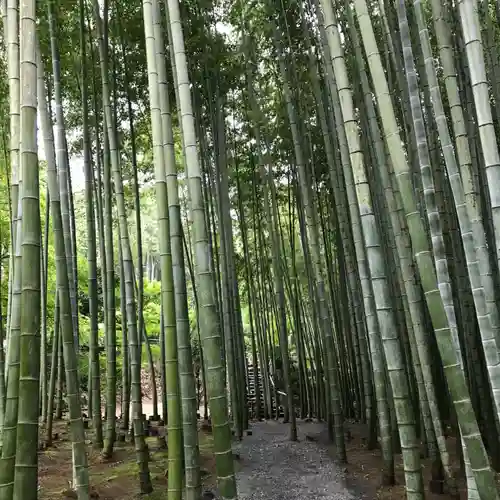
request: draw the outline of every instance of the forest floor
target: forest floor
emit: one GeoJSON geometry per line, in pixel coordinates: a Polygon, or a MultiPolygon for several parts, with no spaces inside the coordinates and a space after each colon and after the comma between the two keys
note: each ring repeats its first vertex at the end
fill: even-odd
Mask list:
{"type": "MultiPolygon", "coordinates": [[[[149,495],[140,495],[138,485],[138,469],[134,447],[127,434],[125,441],[120,440],[116,442],[112,458],[108,461],[102,457],[100,450],[93,449],[90,440],[86,441],[88,445],[88,458],[90,474],[91,494],[91,499],[108,500],[134,500],[140,498],[151,500],[163,500],[167,498],[167,480],[168,454],[167,450],[160,446],[157,437],[146,437],[150,458],[149,465],[154,491],[149,495]]],[[[72,462],[71,445],[68,426],[66,421],[56,421],[54,425],[54,434],[56,438],[51,447],[39,452],[39,500],[61,500],[77,498],[75,492],[71,490],[72,470],[72,462]]],[[[213,439],[210,433],[200,431],[200,453],[203,487],[209,489],[214,489],[215,465],[212,452],[213,446],[213,439]]]]}
{"type": "MultiPolygon", "coordinates": [[[[348,424],[347,443],[348,465],[335,464],[333,447],[328,444],[328,433],[323,423],[298,421],[298,442],[288,441],[288,425],[275,421],[264,421],[251,423],[251,435],[245,436],[243,441],[233,443],[239,495],[240,500],[317,500],[401,500],[405,498],[401,455],[396,456],[396,486],[380,488],[380,470],[382,462],[380,450],[367,451],[362,426],[352,423],[348,424]]],[[[139,498],[154,500],[166,499],[166,489],[167,451],[158,447],[158,437],[147,437],[150,454],[150,468],[154,491],[151,495],[139,496],[138,491],[137,468],[134,449],[127,436],[126,441],[117,441],[112,460],[104,460],[98,450],[93,450],[89,440],[88,445],[92,498],[102,500],[133,500],[139,498]]],[[[58,435],[51,448],[39,452],[39,499],[52,500],[77,498],[70,489],[71,475],[71,444],[69,440],[69,430],[65,421],[55,422],[54,433],[58,435]]],[[[203,488],[215,491],[215,465],[212,453],[213,440],[210,432],[200,429],[200,448],[203,488]]],[[[430,480],[430,464],[423,459],[423,468],[426,490],[430,480]]],[[[451,496],[430,494],[426,491],[426,500],[449,500],[451,496]]],[[[462,489],[460,498],[466,498],[462,489]]]]}
{"type": "MultiPolygon", "coordinates": [[[[242,442],[233,442],[239,497],[243,500],[296,500],[311,499],[346,500],[373,499],[373,495],[364,496],[345,475],[343,467],[335,465],[329,455],[326,447],[305,438],[306,434],[319,434],[324,428],[323,424],[299,422],[299,441],[294,443],[288,440],[288,426],[273,420],[252,423],[252,435],[245,436],[242,442]]],[[[153,500],[166,499],[166,487],[167,451],[158,447],[157,437],[148,437],[147,441],[150,452],[150,469],[154,490],[153,494],[140,497],[138,493],[137,468],[134,449],[127,436],[126,442],[117,441],[112,460],[104,460],[98,450],[93,450],[88,440],[88,447],[92,498],[103,500],[132,500],[138,498],[153,500]]],[[[41,500],[52,500],[76,498],[75,493],[70,489],[72,474],[71,446],[68,427],[65,421],[55,422],[54,431],[55,439],[52,447],[40,452],[39,496],[41,500]]],[[[200,448],[203,488],[216,492],[215,481],[215,466],[212,454],[213,439],[210,433],[200,429],[200,448]]]]}
{"type": "MultiPolygon", "coordinates": [[[[368,451],[366,444],[366,426],[350,421],[345,423],[346,441],[346,447],[348,462],[345,466],[347,481],[353,481],[365,491],[371,492],[368,498],[380,500],[402,500],[406,498],[404,473],[401,453],[395,454],[395,486],[381,486],[381,477],[382,459],[380,447],[368,451]]],[[[452,495],[444,485],[444,492],[440,494],[429,491],[432,477],[432,462],[421,453],[421,462],[426,500],[464,500],[468,499],[464,472],[460,467],[460,460],[457,454],[461,444],[453,437],[447,436],[446,441],[449,454],[451,471],[456,481],[456,492],[452,495]]],[[[330,457],[335,458],[335,448],[329,441],[327,429],[323,427],[314,437],[318,444],[328,449],[330,457]]],[[[497,487],[500,492],[500,473],[496,472],[497,487]]]]}

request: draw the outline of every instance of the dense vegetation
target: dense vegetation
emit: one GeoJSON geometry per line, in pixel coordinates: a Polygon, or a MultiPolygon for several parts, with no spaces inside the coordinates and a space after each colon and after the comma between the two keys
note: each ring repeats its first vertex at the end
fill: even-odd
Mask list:
{"type": "Polygon", "coordinates": [[[499,125],[500,113],[500,3],[487,0],[416,0],[198,1],[1,0],[2,34],[0,69],[0,500],[38,499],[38,449],[53,446],[54,420],[66,416],[70,423],[74,491],[79,499],[89,499],[88,438],[106,461],[112,458],[120,436],[130,431],[134,439],[140,493],[153,492],[142,405],[145,395],[153,400],[152,420],[166,422],[168,447],[168,500],[201,499],[198,419],[211,420],[218,491],[223,498],[237,498],[231,441],[243,438],[253,419],[282,418],[296,441],[298,417],[327,421],[337,461],[349,461],[346,430],[353,422],[362,427],[366,449],[381,448],[380,475],[382,485],[394,484],[397,456],[401,453],[407,499],[422,500],[430,491],[452,494],[465,489],[470,500],[499,498],[495,474],[500,471],[500,183],[499,125]],[[422,460],[430,466],[430,487],[424,483],[422,460]]]}

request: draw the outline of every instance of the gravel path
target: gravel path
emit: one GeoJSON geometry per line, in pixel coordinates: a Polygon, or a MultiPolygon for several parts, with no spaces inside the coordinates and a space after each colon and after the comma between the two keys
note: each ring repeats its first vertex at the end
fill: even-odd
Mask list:
{"type": "Polygon", "coordinates": [[[362,500],[364,496],[347,487],[342,467],[337,466],[328,455],[326,450],[315,442],[306,440],[305,435],[318,435],[325,429],[321,424],[298,422],[299,442],[288,441],[288,426],[274,421],[252,423],[252,436],[245,437],[241,443],[233,445],[234,451],[240,455],[239,464],[240,468],[237,474],[238,490],[238,499],[243,500],[362,500]]]}

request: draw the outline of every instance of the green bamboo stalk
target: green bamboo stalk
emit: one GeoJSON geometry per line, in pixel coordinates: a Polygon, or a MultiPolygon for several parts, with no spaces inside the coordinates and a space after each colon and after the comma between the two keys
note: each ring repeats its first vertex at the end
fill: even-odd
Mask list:
{"type": "Polygon", "coordinates": [[[79,0],[80,36],[81,80],[81,89],[83,128],[83,141],[86,211],[87,228],[88,288],[89,301],[90,331],[89,341],[90,349],[89,358],[91,369],[91,377],[88,381],[92,399],[92,414],[94,435],[93,444],[95,448],[102,448],[103,442],[102,430],[101,409],[100,370],[98,342],[98,324],[97,267],[96,230],[93,191],[93,174],[92,169],[89,130],[89,122],[88,95],[86,81],[86,46],[84,0],[79,0]]]}
{"type": "MultiPolygon", "coordinates": [[[[89,500],[89,479],[85,440],[85,435],[82,418],[78,374],[78,366],[73,329],[72,313],[69,281],[65,248],[64,230],[58,179],[56,167],[56,155],[51,120],[47,110],[47,99],[45,89],[43,62],[38,54],[37,58],[38,68],[38,103],[40,112],[45,155],[47,159],[47,173],[51,204],[51,209],[56,255],[56,280],[60,304],[61,324],[61,335],[65,365],[68,405],[73,457],[74,477],[74,482],[73,486],[77,493],[79,500],[89,500]]],[[[37,491],[32,498],[37,499],[37,491]]],[[[35,467],[35,479],[38,473],[35,467]]],[[[16,498],[16,490],[14,490],[14,498],[16,498]]],[[[25,498],[24,495],[17,498],[25,498]]],[[[23,490],[23,495],[27,493],[23,490]]]]}
{"type": "Polygon", "coordinates": [[[375,218],[365,163],[360,145],[359,134],[354,116],[353,101],[335,13],[328,1],[322,1],[325,20],[325,27],[332,64],[338,91],[353,175],[370,274],[390,383],[395,403],[395,410],[403,457],[407,497],[415,500],[424,498],[423,485],[415,421],[410,399],[408,383],[391,301],[391,297],[379,232],[375,218]]]}
{"type": "MultiPolygon", "coordinates": [[[[122,177],[118,154],[118,142],[116,125],[112,111],[108,75],[108,56],[104,30],[98,0],[93,0],[94,18],[99,44],[104,112],[110,155],[119,218],[120,234],[125,270],[128,330],[131,374],[132,412],[135,448],[139,467],[139,473],[140,489],[142,493],[150,493],[152,489],[151,480],[148,463],[148,453],[144,436],[142,417],[142,405],[139,342],[139,337],[137,329],[137,316],[134,283],[134,271],[126,215],[122,177]]],[[[116,387],[115,385],[113,401],[107,403],[113,405],[113,413],[116,407],[116,387]]],[[[110,339],[112,350],[115,350],[116,336],[110,339]]],[[[114,432],[115,415],[108,412],[108,419],[112,419],[114,432]]],[[[111,203],[111,198],[107,198],[106,202],[111,203]]]]}
{"type": "MultiPolygon", "coordinates": [[[[473,411],[461,363],[460,346],[456,331],[456,322],[452,314],[447,314],[448,307],[452,302],[450,285],[444,276],[439,275],[440,288],[428,246],[427,235],[418,211],[413,188],[410,177],[410,171],[399,133],[384,71],[381,62],[367,5],[365,0],[355,0],[355,9],[374,87],[386,143],[399,187],[410,234],[414,255],[432,322],[452,399],[456,408],[463,439],[467,448],[480,493],[486,498],[497,498],[496,488],[485,450],[473,411]]],[[[435,256],[440,262],[443,256],[435,256]]]]}
{"type": "Polygon", "coordinates": [[[158,216],[161,273],[162,293],[162,305],[164,320],[164,336],[166,371],[168,430],[168,500],[180,500],[182,496],[182,418],[181,413],[175,308],[175,302],[170,233],[170,227],[163,142],[162,121],[159,98],[158,78],[154,24],[160,20],[158,3],[147,0],[142,0],[143,10],[147,56],[149,91],[153,141],[153,147],[155,174],[155,186],[158,216]]]}
{"type": "Polygon", "coordinates": [[[56,121],[54,126],[55,136],[55,144],[58,173],[60,178],[61,206],[64,228],[65,245],[71,300],[73,328],[73,333],[75,336],[75,346],[77,349],[79,344],[78,337],[78,311],[73,262],[73,246],[70,216],[70,194],[68,189],[69,185],[69,166],[66,136],[65,122],[62,104],[61,65],[59,50],[59,43],[55,15],[55,0],[46,0],[47,6],[53,74],[53,83],[56,121]]]}
{"type": "Polygon", "coordinates": [[[167,0],[168,14],[172,37],[172,51],[175,61],[179,98],[178,102],[182,119],[181,123],[188,181],[190,213],[193,223],[193,238],[200,306],[201,331],[203,340],[204,358],[207,365],[209,402],[213,428],[217,475],[220,493],[223,498],[237,498],[233,459],[231,448],[231,434],[229,425],[225,385],[224,368],[221,362],[221,341],[215,304],[213,275],[210,269],[210,257],[208,245],[207,227],[202,192],[202,179],[197,147],[186,55],[178,0],[167,0]]]}
{"type": "Polygon", "coordinates": [[[54,318],[54,327],[51,346],[51,363],[48,396],[46,434],[46,444],[48,447],[52,445],[53,433],[52,435],[54,414],[54,399],[56,387],[59,349],[60,335],[60,317],[59,294],[57,289],[55,295],[54,318]]]}
{"type": "MultiPolygon", "coordinates": [[[[186,500],[197,500],[200,494],[201,483],[197,420],[197,399],[191,347],[191,341],[183,243],[184,243],[175,156],[174,141],[165,60],[163,33],[160,12],[160,6],[158,0],[152,0],[156,61],[158,75],[159,97],[159,103],[161,114],[163,152],[165,168],[170,235],[172,259],[173,278],[175,297],[175,309],[180,390],[182,410],[182,433],[184,448],[184,463],[186,500]]],[[[195,284],[193,282],[193,290],[197,297],[195,284]]],[[[203,369],[203,354],[201,354],[202,371],[203,369]]]]}
{"type": "Polygon", "coordinates": [[[478,0],[458,0],[458,7],[466,51],[476,112],[481,147],[483,155],[488,188],[489,192],[495,238],[495,248],[499,271],[500,268],[500,157],[491,108],[488,80],[487,79],[478,11],[478,0]]]}
{"type": "Polygon", "coordinates": [[[38,463],[39,380],[40,374],[40,338],[41,282],[40,255],[41,233],[39,195],[39,170],[37,152],[37,131],[36,127],[37,115],[37,66],[35,58],[36,1],[21,2],[19,15],[20,21],[19,34],[20,52],[23,56],[20,65],[20,97],[21,175],[23,183],[21,194],[23,220],[19,229],[22,265],[21,298],[22,308],[20,326],[19,351],[19,398],[13,492],[13,498],[32,500],[37,499],[38,463]]]}

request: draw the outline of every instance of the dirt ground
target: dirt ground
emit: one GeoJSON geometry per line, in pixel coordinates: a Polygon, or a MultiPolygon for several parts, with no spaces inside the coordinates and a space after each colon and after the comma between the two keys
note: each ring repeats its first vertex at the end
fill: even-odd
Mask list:
{"type": "MultiPolygon", "coordinates": [[[[364,442],[365,430],[360,424],[350,422],[345,426],[348,430],[347,448],[348,464],[340,467],[333,463],[334,449],[327,441],[327,431],[320,423],[309,427],[303,422],[299,422],[299,448],[307,447],[311,431],[317,446],[327,451],[331,465],[325,464],[326,469],[338,470],[346,491],[356,493],[351,497],[385,500],[401,500],[405,498],[403,473],[401,455],[396,455],[396,486],[380,487],[381,453],[379,449],[368,451],[364,442]]],[[[134,447],[127,438],[126,442],[117,442],[113,458],[107,461],[102,459],[100,452],[92,449],[90,442],[88,448],[92,497],[101,500],[133,500],[139,498],[157,500],[166,499],[167,479],[165,475],[167,468],[167,450],[159,449],[156,437],[147,437],[150,454],[150,468],[154,491],[151,495],[139,496],[137,470],[134,447]]],[[[76,498],[70,489],[71,479],[71,448],[66,422],[55,422],[54,432],[58,437],[51,448],[39,452],[39,499],[44,500],[54,500],[76,498]]],[[[270,450],[269,446],[283,446],[280,435],[286,433],[285,426],[274,423],[270,425],[263,422],[252,424],[253,436],[245,437],[243,443],[234,443],[234,450],[241,454],[241,459],[235,462],[238,473],[238,483],[251,491],[252,474],[258,477],[260,464],[252,464],[251,457],[266,456],[270,450]],[[245,458],[245,448],[250,449],[248,464],[245,458]],[[266,434],[265,438],[259,437],[262,433],[266,434]]],[[[212,451],[212,434],[200,429],[200,449],[203,485],[207,489],[215,490],[215,467],[212,451]]],[[[427,500],[445,500],[458,499],[448,494],[439,495],[428,492],[431,475],[431,465],[427,459],[422,459],[422,463],[427,500]]],[[[453,439],[449,439],[449,449],[456,474],[460,499],[466,500],[465,482],[459,468],[455,453],[456,446],[453,439]]],[[[297,483],[303,482],[303,474],[299,470],[301,464],[297,464],[297,474],[288,476],[289,485],[297,475],[297,483]]],[[[288,472],[295,468],[295,464],[287,463],[288,472]]],[[[334,496],[330,498],[352,498],[349,496],[334,496]]],[[[331,473],[331,480],[336,482],[335,475],[331,473]]]]}
{"type": "MultiPolygon", "coordinates": [[[[138,483],[138,471],[134,448],[127,436],[127,441],[117,443],[111,460],[103,460],[99,450],[93,450],[89,441],[88,456],[90,470],[91,498],[102,500],[134,500],[138,498],[153,500],[159,500],[166,499],[167,479],[165,472],[167,468],[167,450],[159,449],[156,437],[148,437],[147,442],[150,453],[150,469],[154,492],[147,496],[139,494],[138,483]]],[[[53,446],[39,453],[39,499],[44,500],[55,500],[77,498],[70,489],[72,476],[72,466],[71,447],[66,422],[55,422],[54,432],[59,438],[53,442],[53,446]]],[[[203,487],[211,489],[214,485],[214,476],[215,466],[212,454],[212,436],[200,430],[200,449],[203,487]]]]}
{"type": "MultiPolygon", "coordinates": [[[[395,456],[395,466],[396,486],[381,486],[381,476],[380,471],[382,460],[380,449],[367,450],[365,442],[366,431],[362,425],[354,422],[347,422],[346,427],[349,431],[349,437],[346,443],[348,460],[346,467],[348,478],[365,490],[374,492],[372,497],[381,500],[401,500],[405,498],[404,475],[401,453],[395,456]]],[[[431,476],[431,465],[430,460],[423,457],[421,461],[424,480],[425,496],[426,500],[467,500],[465,477],[459,466],[459,461],[456,454],[457,445],[455,438],[448,438],[447,440],[452,470],[457,482],[458,496],[449,494],[437,494],[430,492],[429,487],[431,476]]],[[[330,447],[331,456],[334,456],[334,449],[330,447]]],[[[499,477],[497,473],[497,483],[499,477]]]]}

